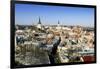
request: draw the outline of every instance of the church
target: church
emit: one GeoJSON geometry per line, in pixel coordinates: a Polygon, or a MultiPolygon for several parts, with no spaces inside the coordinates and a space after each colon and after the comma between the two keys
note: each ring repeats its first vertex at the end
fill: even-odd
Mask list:
{"type": "Polygon", "coordinates": [[[38,29],[42,29],[42,26],[41,21],[39,16],[39,21],[37,25],[37,27],[38,29]]]}
{"type": "Polygon", "coordinates": [[[56,28],[57,30],[61,30],[61,26],[59,21],[58,19],[58,24],[56,28]]]}

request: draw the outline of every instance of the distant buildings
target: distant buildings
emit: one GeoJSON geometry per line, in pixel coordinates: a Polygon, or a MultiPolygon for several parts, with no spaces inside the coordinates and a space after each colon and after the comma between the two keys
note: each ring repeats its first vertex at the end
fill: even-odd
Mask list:
{"type": "Polygon", "coordinates": [[[92,60],[93,60],[90,56],[93,56],[94,54],[94,30],[91,28],[84,27],[78,26],[71,26],[61,25],[59,21],[57,25],[42,25],[40,17],[39,18],[37,25],[17,25],[16,28],[15,33],[16,31],[15,35],[17,35],[14,37],[18,37],[15,40],[17,55],[16,53],[17,57],[16,57],[18,60],[16,60],[20,62],[19,58],[20,59],[22,59],[22,57],[21,57],[23,54],[19,54],[22,53],[24,50],[24,55],[26,54],[25,53],[32,53],[27,55],[29,56],[25,56],[25,58],[27,58],[27,59],[22,60],[24,61],[28,61],[26,62],[25,63],[25,64],[29,63],[30,64],[42,64],[44,63],[44,59],[46,60],[45,63],[48,64],[49,64],[53,56],[54,59],[56,54],[57,57],[55,58],[59,58],[60,63],[64,63],[77,62],[81,62],[85,61],[89,60],[91,61],[92,60]],[[21,52],[20,49],[17,50],[18,46],[19,47],[23,49],[21,52]],[[48,55],[48,51],[49,53],[49,58],[48,55]],[[31,59],[28,60],[28,59],[29,58],[31,59]],[[90,60],[89,58],[90,58],[92,59],[90,60]],[[86,57],[88,56],[90,57],[86,57]],[[82,61],[81,60],[82,57],[82,61]],[[17,39],[17,42],[16,40],[17,39]],[[26,47],[28,48],[25,48],[26,47]],[[43,54],[45,55],[42,55],[43,54]],[[40,58],[37,58],[38,57],[40,58]],[[35,61],[37,62],[34,62],[35,61]]]}

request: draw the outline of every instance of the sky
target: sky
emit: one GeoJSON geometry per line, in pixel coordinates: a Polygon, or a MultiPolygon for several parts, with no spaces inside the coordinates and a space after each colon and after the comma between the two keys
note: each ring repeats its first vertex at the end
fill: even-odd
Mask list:
{"type": "Polygon", "coordinates": [[[31,25],[35,24],[36,25],[38,23],[39,19],[40,16],[41,22],[43,25],[57,25],[58,23],[58,19],[60,23],[62,25],[75,25],[88,26],[92,26],[93,28],[94,24],[94,8],[90,8],[76,7],[71,7],[53,6],[43,5],[27,4],[16,4],[15,7],[15,24],[24,25],[31,25]]]}

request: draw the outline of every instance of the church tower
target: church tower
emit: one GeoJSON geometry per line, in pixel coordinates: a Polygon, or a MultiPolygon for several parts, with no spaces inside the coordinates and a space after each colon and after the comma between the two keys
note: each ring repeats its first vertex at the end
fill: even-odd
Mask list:
{"type": "Polygon", "coordinates": [[[59,20],[58,19],[58,24],[56,28],[56,29],[60,30],[61,28],[59,20]]]}
{"type": "Polygon", "coordinates": [[[58,25],[57,25],[59,28],[60,24],[59,19],[58,21],[58,25]]]}
{"type": "Polygon", "coordinates": [[[42,29],[42,26],[40,16],[39,19],[37,26],[38,29],[42,29]]]}

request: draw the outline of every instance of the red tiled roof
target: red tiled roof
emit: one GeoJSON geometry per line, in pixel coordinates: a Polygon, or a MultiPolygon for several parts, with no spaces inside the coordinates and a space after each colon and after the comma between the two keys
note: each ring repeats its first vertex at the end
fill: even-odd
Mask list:
{"type": "Polygon", "coordinates": [[[85,63],[86,62],[92,62],[96,59],[95,58],[94,56],[84,56],[82,57],[85,63]]]}

